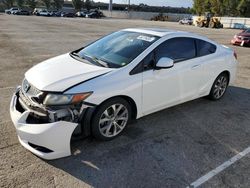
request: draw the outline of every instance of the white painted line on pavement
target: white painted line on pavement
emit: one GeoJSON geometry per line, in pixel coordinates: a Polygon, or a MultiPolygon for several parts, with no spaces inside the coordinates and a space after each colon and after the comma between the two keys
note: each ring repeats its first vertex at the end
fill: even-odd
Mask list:
{"type": "Polygon", "coordinates": [[[201,177],[192,183],[186,188],[194,188],[198,187],[209,180],[210,179],[227,168],[245,156],[250,153],[250,146],[243,151],[239,153],[233,157],[216,168],[212,170],[205,175],[201,177]]]}

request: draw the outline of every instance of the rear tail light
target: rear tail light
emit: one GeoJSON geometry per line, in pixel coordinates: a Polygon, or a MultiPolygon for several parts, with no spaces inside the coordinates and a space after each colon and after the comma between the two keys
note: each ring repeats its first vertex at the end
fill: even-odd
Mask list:
{"type": "Polygon", "coordinates": [[[235,58],[236,60],[237,58],[237,54],[235,50],[233,54],[235,58]]]}

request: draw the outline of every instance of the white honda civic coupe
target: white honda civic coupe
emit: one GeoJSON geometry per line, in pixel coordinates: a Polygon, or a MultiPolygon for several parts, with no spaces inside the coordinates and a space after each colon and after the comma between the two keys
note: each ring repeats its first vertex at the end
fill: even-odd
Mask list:
{"type": "Polygon", "coordinates": [[[72,137],[82,135],[86,136],[91,135],[100,140],[110,140],[119,135],[131,121],[168,107],[205,96],[209,96],[213,101],[222,98],[228,86],[235,78],[237,63],[235,52],[229,48],[216,43],[204,37],[192,33],[161,29],[125,29],[111,34],[75,51],[47,60],[35,66],[26,72],[22,85],[18,87],[11,100],[10,109],[11,118],[15,126],[20,143],[26,148],[40,157],[46,159],[54,159],[67,156],[71,154],[70,142],[72,137]]]}

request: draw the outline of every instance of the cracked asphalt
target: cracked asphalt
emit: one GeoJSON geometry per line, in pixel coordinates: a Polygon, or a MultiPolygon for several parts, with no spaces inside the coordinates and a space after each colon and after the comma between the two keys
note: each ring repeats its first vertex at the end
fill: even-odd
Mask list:
{"type": "MultiPolygon", "coordinates": [[[[0,187],[151,187],[186,187],[205,174],[245,149],[250,146],[250,48],[231,46],[228,41],[240,30],[222,29],[203,29],[191,26],[181,26],[176,23],[118,19],[105,19],[99,20],[74,18],[53,18],[30,16],[31,17],[6,15],[0,14],[0,21],[0,187]],[[158,27],[189,31],[204,35],[220,43],[234,48],[238,54],[239,66],[236,82],[230,87],[222,100],[215,102],[202,98],[149,115],[128,126],[123,135],[114,140],[107,142],[99,142],[92,138],[72,142],[72,149],[73,155],[69,157],[51,161],[44,161],[32,154],[21,146],[18,142],[14,127],[9,117],[9,103],[16,86],[20,84],[26,71],[34,65],[48,58],[56,56],[78,48],[104,35],[117,30],[129,27],[158,27]]],[[[205,183],[200,187],[250,187],[250,156],[249,154],[205,183]]]]}

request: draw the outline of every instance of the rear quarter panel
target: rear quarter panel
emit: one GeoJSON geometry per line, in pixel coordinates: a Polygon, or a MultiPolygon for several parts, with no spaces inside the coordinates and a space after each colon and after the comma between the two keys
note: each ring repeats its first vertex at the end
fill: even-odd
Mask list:
{"type": "Polygon", "coordinates": [[[201,61],[204,62],[203,65],[204,84],[200,91],[202,93],[200,94],[208,95],[215,80],[222,72],[227,71],[230,73],[230,85],[234,82],[236,74],[237,66],[238,63],[233,54],[233,50],[227,47],[219,45],[217,45],[217,48],[216,53],[207,56],[201,57],[201,61]]]}

